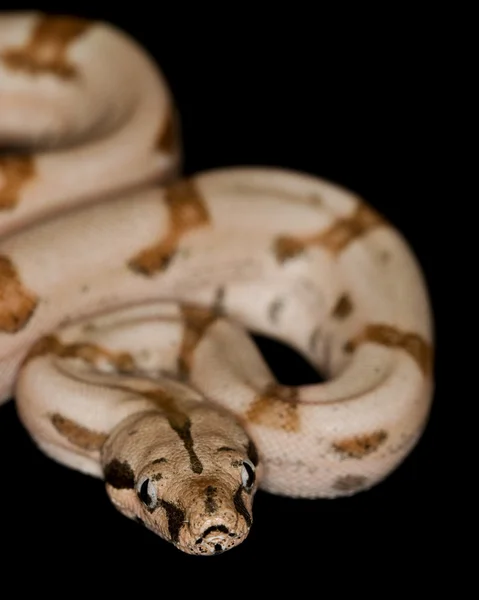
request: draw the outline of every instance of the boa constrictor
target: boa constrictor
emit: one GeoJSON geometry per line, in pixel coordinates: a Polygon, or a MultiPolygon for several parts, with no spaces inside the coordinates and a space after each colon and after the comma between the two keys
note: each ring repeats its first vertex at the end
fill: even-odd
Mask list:
{"type": "Polygon", "coordinates": [[[189,554],[210,555],[232,548],[245,539],[251,526],[253,498],[257,488],[294,497],[331,498],[363,491],[385,478],[414,447],[427,421],[433,392],[432,317],[420,267],[404,239],[380,214],[356,195],[314,176],[273,168],[225,168],[180,178],[181,151],[178,121],[168,87],[154,63],[132,39],[109,25],[75,18],[23,13],[2,15],[0,22],[0,140],[6,149],[0,160],[0,400],[15,396],[20,419],[40,449],[63,465],[105,480],[106,490],[114,506],[189,554]],[[247,328],[287,342],[305,356],[327,377],[323,384],[284,386],[275,379],[247,332],[247,328]]]}

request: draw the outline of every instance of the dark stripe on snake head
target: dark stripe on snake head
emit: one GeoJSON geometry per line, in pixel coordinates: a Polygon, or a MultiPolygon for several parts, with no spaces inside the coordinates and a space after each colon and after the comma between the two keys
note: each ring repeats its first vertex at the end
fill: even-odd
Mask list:
{"type": "Polygon", "coordinates": [[[236,510],[244,519],[248,528],[250,528],[252,524],[252,519],[245,505],[243,500],[242,495],[244,489],[241,484],[233,496],[233,502],[236,510]]]}
{"type": "Polygon", "coordinates": [[[134,489],[134,473],[130,466],[127,462],[122,462],[117,459],[112,459],[106,466],[104,470],[104,476],[106,483],[117,489],[134,489]]]}
{"type": "Polygon", "coordinates": [[[217,492],[217,488],[213,486],[209,485],[205,491],[205,510],[208,515],[211,515],[215,513],[218,507],[215,497],[217,492]]]}
{"type": "Polygon", "coordinates": [[[158,506],[161,506],[165,511],[167,516],[168,522],[168,528],[170,536],[172,542],[178,542],[179,537],[179,533],[182,527],[186,520],[185,514],[183,510],[171,503],[161,499],[160,498],[158,506]]]}
{"type": "Polygon", "coordinates": [[[174,418],[169,418],[168,420],[171,427],[178,435],[183,442],[185,448],[189,455],[192,471],[197,474],[201,474],[203,470],[203,466],[194,449],[194,444],[191,432],[191,423],[190,419],[186,417],[185,419],[180,422],[174,418]]]}

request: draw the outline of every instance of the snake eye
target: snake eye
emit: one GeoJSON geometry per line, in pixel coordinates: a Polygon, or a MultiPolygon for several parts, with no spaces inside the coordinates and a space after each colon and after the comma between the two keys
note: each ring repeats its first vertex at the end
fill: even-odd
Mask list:
{"type": "Polygon", "coordinates": [[[246,460],[243,463],[241,477],[242,475],[242,484],[246,491],[250,491],[254,485],[255,479],[255,469],[253,464],[250,461],[246,460]]]}
{"type": "Polygon", "coordinates": [[[155,508],[157,504],[158,499],[156,490],[153,484],[150,479],[146,478],[140,484],[137,489],[138,496],[144,505],[151,510],[155,508]]]}

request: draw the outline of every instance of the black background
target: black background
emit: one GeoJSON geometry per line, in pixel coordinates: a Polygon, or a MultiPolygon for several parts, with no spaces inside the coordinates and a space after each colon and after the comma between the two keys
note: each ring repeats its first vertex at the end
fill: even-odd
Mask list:
{"type": "MultiPolygon", "coordinates": [[[[307,9],[290,5],[259,13],[257,7],[238,4],[220,8],[191,8],[186,2],[140,10],[133,5],[115,10],[86,9],[80,2],[61,5],[7,5],[2,10],[33,8],[109,20],[132,34],[151,52],[165,73],[177,102],[182,124],[186,174],[225,165],[274,165],[306,171],[352,188],[380,210],[404,233],[421,262],[431,294],[438,330],[445,310],[440,304],[442,277],[440,257],[445,210],[437,195],[438,170],[433,158],[440,142],[436,126],[441,39],[433,37],[430,16],[392,10],[364,12],[341,9],[333,16],[317,6],[307,9]]],[[[165,586],[211,594],[250,593],[256,589],[255,574],[265,586],[293,584],[298,592],[304,582],[318,595],[326,581],[334,586],[338,595],[350,584],[362,591],[386,592],[377,583],[378,574],[389,568],[392,587],[421,571],[424,558],[439,554],[447,518],[442,510],[450,501],[445,469],[444,415],[447,390],[441,379],[441,338],[438,334],[436,395],[431,419],[422,440],[403,465],[375,489],[348,499],[313,501],[290,500],[259,492],[255,498],[254,524],[248,539],[233,551],[211,558],[189,557],[117,513],[104,492],[102,483],[53,463],[37,451],[16,418],[12,401],[0,409],[0,454],[2,458],[1,513],[0,537],[16,558],[28,567],[24,578],[11,577],[19,587],[32,576],[38,591],[46,591],[52,582],[66,592],[99,579],[112,592],[130,583],[142,597],[164,593],[165,586]],[[67,588],[58,580],[60,573],[68,578],[67,588]],[[230,587],[221,587],[219,575],[229,581],[230,587]]],[[[267,357],[284,383],[301,383],[310,375],[302,366],[294,367],[288,354],[267,345],[267,357]]],[[[7,567],[2,577],[12,576],[7,567]]]]}

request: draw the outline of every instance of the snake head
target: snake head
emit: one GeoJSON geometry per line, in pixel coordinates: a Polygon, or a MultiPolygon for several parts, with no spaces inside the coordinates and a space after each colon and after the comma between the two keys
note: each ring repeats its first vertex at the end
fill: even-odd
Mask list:
{"type": "Polygon", "coordinates": [[[149,449],[147,455],[139,456],[138,449],[129,448],[133,436],[122,433],[109,443],[104,454],[107,462],[104,468],[107,492],[115,506],[125,515],[138,521],[185,553],[204,556],[218,554],[237,546],[247,537],[252,524],[252,506],[261,469],[255,448],[242,429],[238,427],[233,437],[230,425],[227,437],[213,433],[208,429],[205,436],[200,435],[200,426],[194,438],[194,446],[182,439],[178,445],[169,440],[167,431],[160,435],[163,425],[159,417],[148,417],[142,425],[141,419],[134,423],[134,431],[143,430],[143,441],[149,438],[148,429],[154,427],[156,442],[154,446],[146,444],[149,449]],[[115,473],[126,469],[131,477],[126,481],[115,473]],[[130,456],[127,469],[121,455],[130,456]],[[121,453],[112,459],[109,455],[113,449],[121,453]]]}

